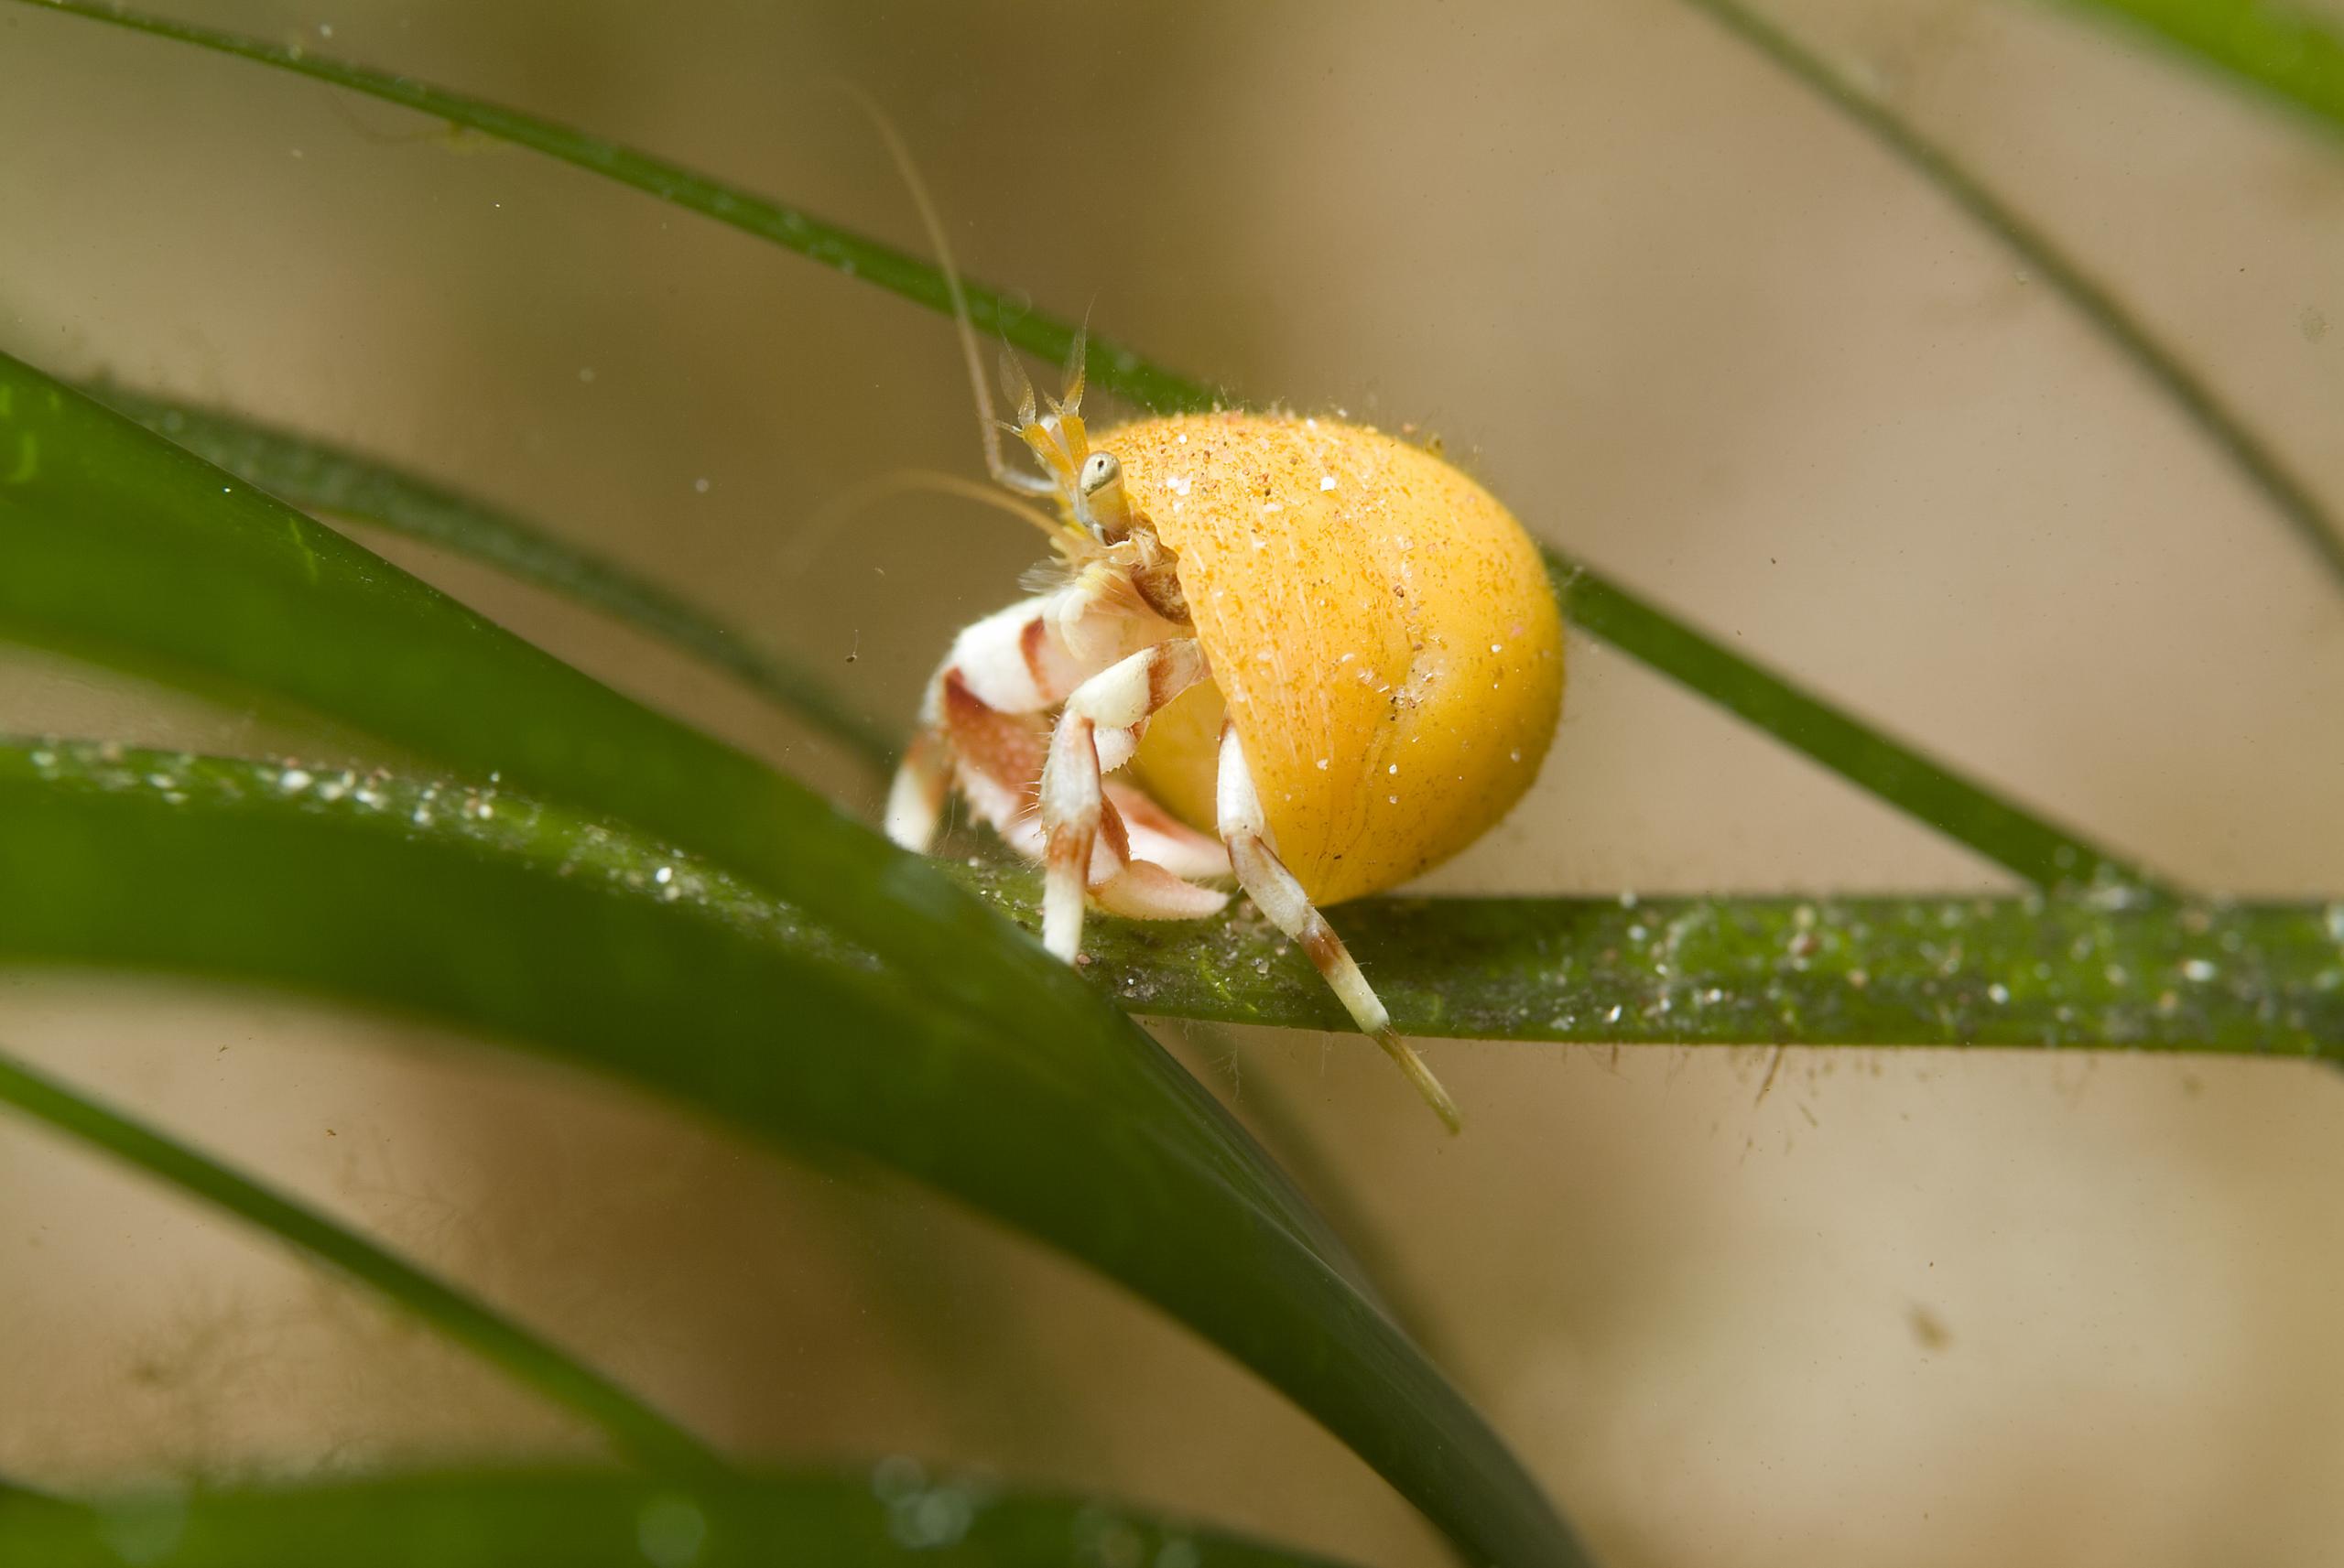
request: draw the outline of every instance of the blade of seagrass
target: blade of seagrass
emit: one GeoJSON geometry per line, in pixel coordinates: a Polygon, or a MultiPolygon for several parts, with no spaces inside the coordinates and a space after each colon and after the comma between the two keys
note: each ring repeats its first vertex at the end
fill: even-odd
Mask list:
{"type": "MultiPolygon", "coordinates": [[[[852,735],[832,722],[848,706],[809,669],[772,665],[682,600],[531,524],[367,458],[231,416],[101,386],[91,395],[271,493],[307,509],[342,513],[439,542],[603,611],[736,673],[778,705],[827,729],[876,765],[891,754],[892,743],[865,722],[852,735]],[[782,680],[758,672],[779,669],[782,680]]],[[[1995,858],[2038,885],[2144,881],[2141,872],[2034,818],[2013,813],[1933,762],[1829,707],[1616,585],[1572,566],[1549,552],[1557,589],[1580,630],[1636,651],[1643,661],[1768,732],[1798,736],[1798,749],[1845,777],[1872,784],[1950,837],[1973,846],[1993,845],[1995,858]]]]}
{"type": "MultiPolygon", "coordinates": [[[[1358,1183],[1345,1175],[1329,1152],[1329,1134],[1314,1127],[1301,1107],[1271,1082],[1243,1071],[1246,1047],[1210,1020],[1181,1020],[1183,1042],[1189,1052],[1217,1062],[1232,1099],[1243,1108],[1266,1141],[1352,1248],[1377,1287],[1385,1309],[1413,1339],[1438,1360],[1449,1360],[1449,1345],[1439,1332],[1430,1301],[1362,1195],[1358,1183]]],[[[1039,904],[1012,914],[1029,930],[1039,931],[1039,904]]]]}
{"type": "Polygon", "coordinates": [[[2344,37],[2332,17],[2282,0],[2061,0],[2066,9],[2091,14],[2158,40],[2198,66],[2220,71],[2307,114],[2321,131],[2344,134],[2344,37]]]}
{"type": "MultiPolygon", "coordinates": [[[[241,36],[81,0],[16,0],[24,4],[132,28],[326,81],[535,149],[776,243],[939,311],[950,311],[950,295],[940,273],[919,259],[790,207],[573,129],[422,82],[241,36]]],[[[1601,632],[1619,647],[1710,695],[1685,671],[1696,667],[1744,692],[1770,691],[1772,697],[1734,710],[1871,792],[2032,881],[2047,885],[2137,879],[2135,869],[1813,698],[1686,627],[1652,611],[1601,632]],[[1835,730],[1861,733],[1866,745],[1818,753],[1808,746],[1805,720],[1829,713],[1835,730]],[[1635,639],[1657,626],[1665,627],[1671,649],[1651,650],[1635,639]],[[2058,845],[2065,875],[2040,852],[2046,841],[2058,845]],[[1847,773],[1850,762],[1877,770],[1847,773]]],[[[1093,336],[1089,362],[1091,384],[1157,411],[1210,406],[1231,401],[1213,388],[1156,364],[1124,346],[1093,336]]],[[[1016,305],[993,289],[971,283],[965,292],[976,325],[1047,360],[1064,361],[1075,337],[1070,324],[1016,305]]],[[[1612,586],[1590,569],[1547,546],[1549,570],[1599,594],[1612,586]]]]}
{"type": "MultiPolygon", "coordinates": [[[[0,960],[94,965],[265,983],[424,1016],[630,1079],[780,1147],[852,1150],[1059,1247],[1188,1324],[1315,1414],[1481,1560],[1510,1563],[1585,1561],[1528,1479],[1460,1397],[1301,1231],[1308,1218],[1253,1193],[1123,1073],[1054,1068],[1039,1029],[1014,1043],[743,879],[631,834],[502,789],[46,742],[0,752],[0,960]]],[[[0,498],[0,551],[18,529],[12,505],[0,498]]]]}
{"type": "Polygon", "coordinates": [[[736,864],[874,948],[913,962],[923,980],[1028,1046],[1039,1065],[1073,1076],[1110,1076],[1177,1111],[1198,1152],[1324,1245],[1306,1206],[1205,1093],[1056,961],[1000,926],[918,857],[904,856],[788,778],[615,692],[505,632],[354,544],[8,357],[0,355],[0,449],[14,449],[14,466],[0,468],[0,632],[145,669],[162,680],[260,693],[400,742],[481,777],[508,773],[517,784],[643,823],[736,864]]]}
{"type": "MultiPolygon", "coordinates": [[[[1374,898],[1346,904],[1346,931],[1391,991],[1403,1029],[1422,1036],[1601,1043],[2142,1049],[2344,1059],[2344,902],[2164,903],[2119,890],[2090,898],[1374,898]]],[[[0,806],[41,780],[80,796],[93,820],[143,825],[175,862],[223,820],[266,819],[281,852],[320,858],[342,833],[387,822],[419,850],[484,857],[509,868],[551,870],[706,917],[803,961],[868,962],[765,893],[697,858],[504,792],[482,819],[464,787],[391,774],[316,775],[288,765],[56,741],[0,744],[0,806]]],[[[1090,973],[1129,1009],[1156,1016],[1299,1028],[1338,1028],[1340,1013],[1294,945],[1258,918],[1239,918],[1200,929],[1103,922],[1090,973]]],[[[953,874],[1022,925],[1038,927],[1038,878],[1028,866],[995,862],[956,866],[953,874]]],[[[49,879],[76,875],[101,887],[129,873],[134,851],[94,841],[57,850],[49,879]]]]}
{"type": "Polygon", "coordinates": [[[2154,892],[2158,884],[2145,871],[2001,798],[1937,762],[1813,696],[1760,664],[1741,655],[1626,589],[1577,568],[1550,548],[1547,568],[1573,626],[1631,652],[1649,665],[1928,825],[2044,889],[2132,888],[2154,892]]]}
{"type": "Polygon", "coordinates": [[[1781,27],[1733,0],[1683,0],[1744,41],[1870,136],[2012,252],[2131,361],[2266,499],[2339,583],[2344,586],[2344,528],[2280,455],[2263,441],[2200,373],[2157,337],[2123,300],[2058,246],[2046,231],[2004,202],[1951,153],[1936,144],[1781,27]]]}
{"type": "Polygon", "coordinates": [[[682,1483],[573,1472],[426,1475],[254,1490],[148,1491],[101,1498],[87,1509],[30,1508],[0,1498],[0,1562],[59,1568],[121,1568],[125,1563],[204,1568],[396,1568],[545,1564],[571,1568],[1031,1568],[1073,1563],[1181,1565],[1190,1568],[1336,1568],[1329,1562],[1095,1498],[1015,1491],[993,1479],[938,1473],[898,1456],[857,1474],[814,1473],[682,1483]]]}
{"type": "MultiPolygon", "coordinates": [[[[784,711],[811,721],[868,765],[884,770],[898,744],[895,737],[852,713],[845,700],[811,669],[761,651],[661,587],[566,542],[519,517],[351,451],[220,412],[102,384],[79,389],[263,490],[302,508],[374,524],[465,554],[645,631],[733,674],[784,711]]],[[[1385,1301],[1404,1327],[1431,1349],[1425,1312],[1395,1291],[1399,1263],[1380,1248],[1367,1257],[1374,1227],[1291,1110],[1257,1091],[1250,1099],[1253,1115],[1291,1166],[1298,1156],[1309,1163],[1300,1173],[1318,1205],[1367,1262],[1385,1301]]]]}
{"type": "MultiPolygon", "coordinates": [[[[2172,903],[2119,896],[1829,898],[1780,897],[1371,899],[1344,905],[1344,934],[1405,1033],[1416,1036],[1655,1044],[2110,1048],[2310,1057],[2344,1065],[2344,903],[2172,903]]],[[[1234,921],[1187,940],[1139,923],[1113,922],[1087,946],[1092,978],[1145,1015],[1329,1029],[1344,1027],[1314,972],[1273,927],[1234,921]]],[[[991,866],[958,873],[997,896],[1004,911],[1038,930],[1038,881],[1023,869],[991,866]]]]}
{"type": "Polygon", "coordinates": [[[149,1173],[181,1194],[232,1213],[401,1306],[443,1335],[471,1348],[511,1377],[575,1412],[601,1430],[617,1449],[657,1468],[696,1474],[722,1469],[722,1461],[697,1437],[622,1387],[475,1298],[414,1266],[339,1223],[0,1054],[0,1101],[149,1173]]]}
{"type": "Polygon", "coordinates": [[[79,389],[243,480],[309,513],[326,513],[378,525],[471,557],[517,579],[596,609],[725,671],[787,712],[808,723],[874,770],[889,766],[900,738],[860,713],[835,687],[808,667],[763,647],[657,584],[604,557],[574,546],[516,514],[336,446],[229,415],[103,384],[79,389]]]}

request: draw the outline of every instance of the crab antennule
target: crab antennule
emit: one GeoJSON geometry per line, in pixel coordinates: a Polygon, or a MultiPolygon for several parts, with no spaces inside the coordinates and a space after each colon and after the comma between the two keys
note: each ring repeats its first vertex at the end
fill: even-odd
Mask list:
{"type": "Polygon", "coordinates": [[[1072,347],[1061,398],[1064,412],[1070,416],[1079,412],[1086,385],[1087,323],[1078,330],[1072,347]]]}

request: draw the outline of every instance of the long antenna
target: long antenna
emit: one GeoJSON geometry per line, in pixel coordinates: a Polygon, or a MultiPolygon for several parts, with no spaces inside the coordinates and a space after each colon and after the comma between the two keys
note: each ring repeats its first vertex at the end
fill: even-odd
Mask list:
{"type": "Polygon", "coordinates": [[[1058,488],[1047,479],[1012,469],[1004,460],[991,393],[987,384],[966,294],[943,227],[908,150],[887,115],[869,94],[852,83],[840,83],[873,122],[917,208],[947,286],[974,399],[988,470],[996,482],[1030,495],[1055,495],[1058,488]]]}
{"type": "Polygon", "coordinates": [[[884,474],[845,490],[826,503],[792,534],[779,558],[778,570],[784,577],[798,577],[844,525],[873,505],[904,493],[925,492],[958,496],[1031,523],[1049,537],[1055,548],[1062,548],[1068,535],[1064,524],[1026,502],[965,476],[917,469],[906,469],[884,474]]]}

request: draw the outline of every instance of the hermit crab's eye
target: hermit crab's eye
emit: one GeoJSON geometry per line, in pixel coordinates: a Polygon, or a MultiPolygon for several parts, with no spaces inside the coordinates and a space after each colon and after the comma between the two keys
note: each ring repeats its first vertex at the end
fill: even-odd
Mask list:
{"type": "Polygon", "coordinates": [[[1123,484],[1120,461],[1108,450],[1095,450],[1086,460],[1077,476],[1077,503],[1082,520],[1098,538],[1111,544],[1120,542],[1130,535],[1133,520],[1123,484]]]}

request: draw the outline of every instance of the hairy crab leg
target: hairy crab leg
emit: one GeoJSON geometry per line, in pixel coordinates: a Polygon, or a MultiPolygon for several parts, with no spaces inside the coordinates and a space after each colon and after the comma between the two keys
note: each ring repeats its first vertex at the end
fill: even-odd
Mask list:
{"type": "Polygon", "coordinates": [[[1452,1133],[1461,1129],[1461,1119],[1454,1102],[1420,1057],[1397,1033],[1387,1011],[1341,940],[1276,853],[1234,724],[1224,724],[1221,743],[1216,792],[1219,823],[1239,883],[1272,923],[1299,944],[1360,1028],[1384,1049],[1452,1133]]]}
{"type": "Polygon", "coordinates": [[[1043,943],[1058,957],[1071,963],[1080,946],[1092,854],[1105,808],[1102,774],[1128,760],[1149,717],[1210,673],[1201,645],[1192,637],[1176,637],[1140,650],[1086,680],[1069,696],[1054,731],[1041,782],[1041,816],[1046,838],[1043,943]]]}

